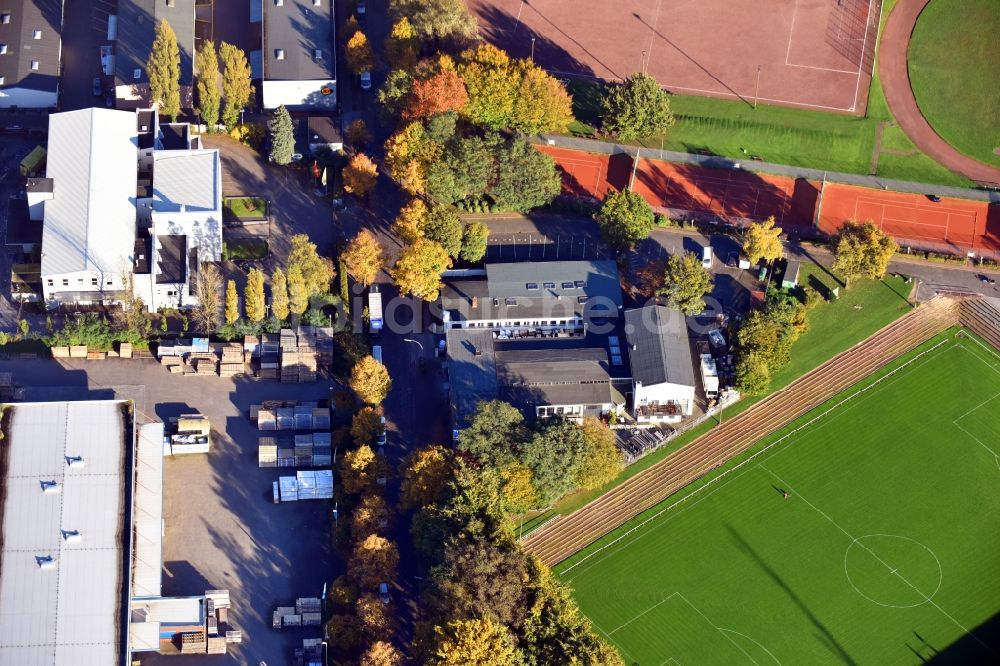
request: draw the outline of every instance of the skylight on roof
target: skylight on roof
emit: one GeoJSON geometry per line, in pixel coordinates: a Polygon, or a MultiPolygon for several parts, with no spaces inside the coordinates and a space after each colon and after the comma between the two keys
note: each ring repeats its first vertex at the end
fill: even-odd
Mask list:
{"type": "Polygon", "coordinates": [[[516,306],[517,304],[517,299],[514,297],[507,297],[505,300],[505,305],[510,306],[516,306]]]}
{"type": "Polygon", "coordinates": [[[576,288],[585,288],[586,284],[584,281],[579,280],[574,283],[576,288]]]}
{"type": "Polygon", "coordinates": [[[572,282],[562,282],[562,288],[565,289],[570,289],[574,288],[574,283],[572,282]]]}
{"type": "Polygon", "coordinates": [[[538,290],[538,283],[534,283],[532,282],[526,284],[526,289],[530,291],[533,290],[538,290]]]}
{"type": "Polygon", "coordinates": [[[544,288],[549,289],[554,289],[556,285],[555,284],[554,282],[544,282],[544,288]]]}

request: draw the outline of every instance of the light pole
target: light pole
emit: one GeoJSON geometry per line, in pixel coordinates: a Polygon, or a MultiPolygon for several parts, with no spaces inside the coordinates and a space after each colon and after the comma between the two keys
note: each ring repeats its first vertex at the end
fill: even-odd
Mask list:
{"type": "Polygon", "coordinates": [[[240,113],[240,125],[243,125],[244,109],[241,108],[240,113]]]}
{"type": "Polygon", "coordinates": [[[402,340],[405,342],[416,344],[420,348],[421,352],[423,352],[423,348],[422,344],[418,341],[413,339],[405,338],[402,340]]]}
{"type": "Polygon", "coordinates": [[[533,36],[531,39],[531,62],[534,63],[534,59],[535,45],[536,38],[533,36]]]}
{"type": "Polygon", "coordinates": [[[757,70],[755,88],[754,101],[753,108],[756,109],[758,100],[759,86],[761,70],[762,66],[758,63],[757,70]]]}
{"type": "Polygon", "coordinates": [[[644,74],[645,74],[646,50],[642,50],[642,54],[640,66],[640,71],[644,74]]]}
{"type": "Polygon", "coordinates": [[[634,191],[634,181],[636,176],[637,166],[640,156],[641,151],[641,147],[637,147],[636,154],[634,161],[633,168],[630,180],[629,187],[629,191],[634,191]]]}

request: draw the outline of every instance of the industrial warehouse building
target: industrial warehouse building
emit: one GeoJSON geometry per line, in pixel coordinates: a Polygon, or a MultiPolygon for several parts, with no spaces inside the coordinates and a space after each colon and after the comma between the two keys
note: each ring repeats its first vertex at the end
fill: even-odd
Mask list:
{"type": "MultiPolygon", "coordinates": [[[[133,653],[148,651],[175,653],[194,643],[201,653],[212,650],[213,637],[206,634],[211,607],[229,606],[228,591],[212,591],[193,597],[162,598],[162,537],[163,423],[150,423],[135,429],[132,403],[121,400],[0,404],[0,531],[0,663],[27,666],[104,666],[131,663],[133,653]]],[[[220,653],[225,653],[225,635],[214,637],[220,653]]]]}

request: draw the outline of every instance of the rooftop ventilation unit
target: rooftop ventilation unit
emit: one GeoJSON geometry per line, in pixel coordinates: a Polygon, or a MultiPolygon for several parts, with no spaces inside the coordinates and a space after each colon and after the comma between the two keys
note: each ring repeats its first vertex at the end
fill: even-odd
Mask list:
{"type": "Polygon", "coordinates": [[[83,538],[81,533],[77,530],[61,530],[62,538],[68,543],[77,543],[82,542],[83,538]]]}
{"type": "Polygon", "coordinates": [[[54,569],[56,566],[56,562],[54,558],[50,555],[37,555],[35,557],[37,565],[41,569],[54,569]]]}
{"type": "Polygon", "coordinates": [[[85,462],[82,456],[65,456],[65,459],[69,468],[72,469],[81,469],[85,467],[85,462]]]}
{"type": "Polygon", "coordinates": [[[39,482],[43,493],[52,494],[59,493],[61,489],[61,485],[57,481],[53,480],[43,480],[39,482]]]}

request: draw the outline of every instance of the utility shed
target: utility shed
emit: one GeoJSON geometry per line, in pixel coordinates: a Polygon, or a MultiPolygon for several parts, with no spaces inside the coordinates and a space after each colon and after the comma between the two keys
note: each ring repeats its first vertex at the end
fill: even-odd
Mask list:
{"type": "Polygon", "coordinates": [[[629,355],[633,382],[633,405],[636,418],[641,422],[676,421],[692,413],[696,380],[686,320],[681,312],[657,304],[625,311],[626,331],[630,349],[629,355]]]}
{"type": "Polygon", "coordinates": [[[0,465],[2,525],[0,564],[0,664],[98,666],[129,663],[126,608],[129,584],[131,505],[128,498],[132,475],[134,436],[127,401],[87,401],[63,403],[30,403],[3,405],[1,425],[4,437],[0,443],[0,465]]]}

